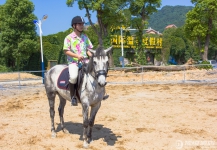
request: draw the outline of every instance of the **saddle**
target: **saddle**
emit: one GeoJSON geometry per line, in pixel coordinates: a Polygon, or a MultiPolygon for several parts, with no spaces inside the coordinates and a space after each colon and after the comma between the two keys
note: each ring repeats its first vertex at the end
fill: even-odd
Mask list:
{"type": "MultiPolygon", "coordinates": [[[[58,78],[57,83],[58,88],[66,90],[69,90],[69,74],[68,65],[67,67],[63,69],[61,73],[60,73],[58,78]]],[[[76,85],[75,86],[77,92],[80,88],[83,82],[83,79],[85,72],[86,74],[87,68],[86,64],[82,64],[82,66],[79,66],[77,81],[76,85]]]]}

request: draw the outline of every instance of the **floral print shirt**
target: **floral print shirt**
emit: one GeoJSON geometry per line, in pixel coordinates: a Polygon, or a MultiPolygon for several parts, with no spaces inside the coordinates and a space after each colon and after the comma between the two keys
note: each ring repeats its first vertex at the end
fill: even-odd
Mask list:
{"type": "MultiPolygon", "coordinates": [[[[77,54],[81,55],[85,58],[89,56],[87,55],[86,51],[87,53],[87,48],[93,48],[93,46],[91,42],[88,37],[84,34],[82,32],[81,37],[79,37],[74,33],[76,32],[73,32],[67,36],[66,37],[64,40],[63,50],[69,50],[74,53],[77,54]]],[[[71,57],[67,55],[67,60],[68,64],[75,63],[77,64],[78,62],[78,58],[72,57],[71,57]]]]}

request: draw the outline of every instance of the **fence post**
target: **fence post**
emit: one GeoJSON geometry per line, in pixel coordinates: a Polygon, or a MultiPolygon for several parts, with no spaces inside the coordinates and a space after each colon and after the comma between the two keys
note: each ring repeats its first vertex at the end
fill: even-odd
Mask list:
{"type": "Polygon", "coordinates": [[[21,89],[20,80],[20,72],[18,70],[18,77],[19,85],[19,89],[21,89]]]}
{"type": "Polygon", "coordinates": [[[184,64],[184,72],[183,76],[184,76],[183,82],[185,83],[185,69],[186,71],[185,66],[184,64]]]}
{"type": "Polygon", "coordinates": [[[142,78],[142,84],[143,82],[143,74],[144,76],[143,69],[143,65],[142,67],[142,74],[141,72],[142,78]]]}

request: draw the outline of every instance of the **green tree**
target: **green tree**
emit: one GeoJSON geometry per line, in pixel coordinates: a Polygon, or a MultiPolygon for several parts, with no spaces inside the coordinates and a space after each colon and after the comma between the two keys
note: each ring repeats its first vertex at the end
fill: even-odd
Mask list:
{"type": "Polygon", "coordinates": [[[93,0],[67,0],[66,3],[69,6],[73,6],[73,3],[76,1],[78,2],[79,7],[81,10],[84,9],[86,10],[86,15],[90,24],[98,38],[98,44],[102,46],[103,46],[103,39],[107,37],[108,35],[108,30],[112,25],[116,25],[124,20],[124,16],[122,12],[122,11],[126,5],[127,5],[126,0],[103,0],[97,1],[93,0]],[[91,19],[91,15],[90,11],[94,11],[97,13],[96,15],[98,23],[98,27],[93,23],[91,19]]]}
{"type": "MultiPolygon", "coordinates": [[[[94,28],[88,27],[87,30],[84,31],[87,36],[88,36],[94,47],[95,49],[97,47],[98,43],[98,38],[99,37],[95,36],[95,31],[92,29],[94,28]]],[[[97,26],[96,25],[96,27],[97,27],[97,26]]]]}
{"type": "Polygon", "coordinates": [[[20,66],[21,68],[28,58],[29,58],[32,53],[36,51],[39,46],[36,37],[37,37],[35,29],[35,26],[32,21],[37,18],[36,17],[33,13],[34,9],[34,7],[33,3],[28,0],[7,0],[5,4],[1,6],[0,11],[0,29],[1,33],[0,40],[0,45],[1,49],[0,50],[1,56],[3,56],[5,60],[6,64],[6,66],[12,68],[13,70],[20,66]]]}
{"type": "Polygon", "coordinates": [[[171,38],[171,36],[175,29],[173,28],[172,28],[165,30],[163,33],[163,38],[162,49],[161,51],[162,55],[161,55],[163,63],[166,64],[167,64],[169,59],[170,53],[171,41],[172,43],[170,36],[171,38]]]}
{"type": "Polygon", "coordinates": [[[144,30],[147,26],[148,23],[147,22],[150,17],[154,12],[157,12],[157,8],[159,8],[161,4],[161,0],[131,0],[130,2],[130,6],[129,8],[132,16],[136,16],[137,17],[132,20],[132,27],[138,29],[138,32],[136,33],[137,37],[137,45],[136,52],[137,50],[136,57],[137,63],[144,64],[146,63],[146,57],[144,51],[145,46],[142,44],[142,40],[144,35],[144,30]]]}
{"type": "Polygon", "coordinates": [[[173,56],[178,63],[179,64],[185,63],[189,58],[194,58],[192,59],[197,60],[199,59],[199,55],[198,52],[191,41],[186,37],[183,27],[178,28],[172,28],[166,29],[163,33],[163,47],[162,52],[166,53],[162,56],[166,56],[166,59],[163,60],[168,60],[168,56],[173,56]]]}
{"type": "Polygon", "coordinates": [[[135,21],[136,25],[135,26],[137,27],[138,31],[138,45],[142,45],[143,30],[145,29],[145,25],[147,25],[147,22],[151,15],[155,12],[157,12],[157,7],[158,9],[161,5],[161,0],[132,0],[130,6],[130,10],[132,15],[137,17],[135,21]]]}
{"type": "Polygon", "coordinates": [[[187,16],[185,28],[186,35],[188,35],[191,40],[195,40],[196,38],[198,45],[198,49],[201,50],[202,54],[201,55],[203,60],[206,61],[208,58],[208,50],[210,42],[212,36],[215,36],[214,33],[216,26],[215,28],[214,23],[217,19],[216,15],[217,13],[217,5],[216,0],[191,0],[192,3],[196,5],[195,6],[192,10],[187,13],[187,16]],[[202,46],[204,46],[204,49],[202,49],[202,46]]]}
{"type": "MultiPolygon", "coordinates": [[[[69,6],[73,6],[73,3],[77,1],[80,9],[85,9],[86,11],[86,15],[90,24],[98,38],[98,45],[106,47],[109,45],[110,45],[109,34],[109,29],[114,26],[119,25],[124,23],[126,19],[126,17],[124,17],[124,11],[127,6],[130,3],[126,1],[128,0],[102,0],[98,1],[92,0],[67,0],[66,3],[69,6]],[[90,11],[94,11],[96,12],[97,22],[98,20],[97,24],[94,24],[91,19],[91,15],[90,11]]],[[[113,67],[113,63],[112,52],[111,50],[109,53],[109,63],[110,67],[113,67]]]]}

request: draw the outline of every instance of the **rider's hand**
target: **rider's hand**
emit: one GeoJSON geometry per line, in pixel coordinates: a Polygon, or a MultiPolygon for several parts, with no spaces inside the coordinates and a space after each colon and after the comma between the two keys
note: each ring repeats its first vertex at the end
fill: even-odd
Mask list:
{"type": "Polygon", "coordinates": [[[78,57],[78,61],[81,61],[85,58],[81,55],[78,55],[77,59],[78,57]]]}

